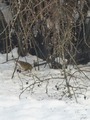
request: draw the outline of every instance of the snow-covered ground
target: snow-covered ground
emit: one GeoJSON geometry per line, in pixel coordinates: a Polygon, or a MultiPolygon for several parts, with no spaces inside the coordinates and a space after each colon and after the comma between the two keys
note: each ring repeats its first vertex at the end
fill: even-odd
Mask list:
{"type": "MultiPolygon", "coordinates": [[[[89,81],[90,75],[89,69],[90,71],[89,63],[86,68],[85,66],[80,69],[85,73],[79,72],[81,73],[75,72],[79,70],[73,68],[69,68],[67,69],[67,73],[69,77],[70,85],[72,85],[78,89],[74,88],[72,89],[74,95],[73,96],[71,100],[70,98],[69,100],[67,91],[65,87],[65,80],[63,80],[63,74],[62,70],[57,70],[49,69],[47,65],[43,67],[40,67],[40,68],[39,72],[38,69],[33,69],[31,73],[25,72],[18,73],[17,71],[16,71],[12,80],[12,76],[15,66],[15,61],[13,60],[3,63],[6,59],[6,55],[4,54],[5,55],[0,54],[0,120],[90,120],[90,96],[89,81]],[[78,102],[77,104],[76,99],[76,97],[78,102]]],[[[25,59],[30,63],[33,64],[33,60],[37,60],[35,56],[28,55],[26,58],[21,58],[21,57],[18,59],[25,61],[25,59]]],[[[9,55],[9,59],[12,59],[12,54],[16,57],[18,56],[15,48],[9,55]]]]}

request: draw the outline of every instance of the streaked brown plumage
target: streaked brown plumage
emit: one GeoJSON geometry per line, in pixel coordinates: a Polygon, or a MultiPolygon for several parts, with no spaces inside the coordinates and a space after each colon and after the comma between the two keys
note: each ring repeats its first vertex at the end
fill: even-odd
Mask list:
{"type": "Polygon", "coordinates": [[[22,61],[17,61],[17,65],[21,67],[21,69],[23,69],[25,71],[30,70],[31,71],[33,67],[32,66],[30,63],[22,61]]]}

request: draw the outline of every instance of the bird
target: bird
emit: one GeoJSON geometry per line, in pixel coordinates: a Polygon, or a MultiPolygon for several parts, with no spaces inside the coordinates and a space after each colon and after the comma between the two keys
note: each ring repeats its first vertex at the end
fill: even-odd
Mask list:
{"type": "Polygon", "coordinates": [[[17,65],[22,69],[25,71],[31,70],[29,71],[31,71],[33,67],[32,66],[30,63],[22,61],[16,61],[17,65]]]}

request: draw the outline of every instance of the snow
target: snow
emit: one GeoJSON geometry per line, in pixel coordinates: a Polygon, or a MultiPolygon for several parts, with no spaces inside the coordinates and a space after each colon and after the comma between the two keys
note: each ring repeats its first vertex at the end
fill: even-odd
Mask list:
{"type": "MultiPolygon", "coordinates": [[[[90,90],[89,86],[90,84],[88,78],[84,78],[86,77],[81,73],[75,72],[75,68],[72,67],[71,73],[72,72],[76,75],[78,80],[77,82],[80,86],[84,83],[85,86],[87,86],[87,91],[83,90],[83,94],[87,95],[85,100],[83,95],[79,95],[77,99],[78,99],[78,104],[76,101],[74,97],[70,99],[66,96],[61,99],[63,89],[64,90],[65,90],[63,86],[65,84],[64,83],[60,86],[60,90],[58,91],[57,92],[54,86],[63,81],[62,70],[57,70],[49,69],[47,65],[44,69],[44,67],[41,67],[39,71],[34,69],[33,69],[31,73],[25,72],[19,73],[15,72],[13,79],[11,78],[15,67],[15,61],[11,60],[5,63],[6,55],[4,54],[0,54],[0,120],[90,120],[90,90]],[[30,89],[29,85],[33,83],[36,79],[38,83],[33,86],[30,89]],[[39,82],[40,82],[38,78],[41,78],[39,79],[44,81],[39,84],[39,82]],[[21,94],[21,93],[24,89],[25,91],[21,94]],[[80,81],[79,77],[83,80],[80,81]],[[49,79],[49,81],[48,82],[45,80],[49,79]],[[46,87],[48,87],[48,88],[46,92],[46,87]],[[26,86],[28,88],[25,90],[26,86]],[[80,82],[80,84],[79,84],[79,80],[80,82]],[[29,82],[28,83],[28,84],[25,83],[29,82]]],[[[21,57],[18,59],[25,61],[25,59],[32,64],[33,64],[33,60],[37,60],[36,56],[33,56],[29,55],[26,57],[21,57]]],[[[90,68],[88,63],[87,67],[82,66],[78,66],[83,70],[85,70],[84,73],[90,78],[89,71],[90,68]],[[88,72],[85,71],[87,70],[88,72]]],[[[10,53],[9,54],[9,59],[12,59],[12,53],[14,56],[14,58],[18,57],[17,53],[17,49],[15,49],[10,53]]],[[[71,84],[73,84],[73,83],[70,79],[71,84]]],[[[78,89],[76,92],[80,92],[78,89]]],[[[73,79],[74,81],[74,76],[73,79]]]]}

